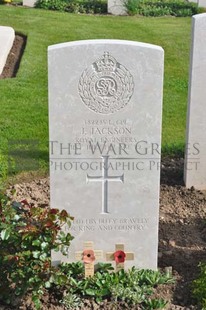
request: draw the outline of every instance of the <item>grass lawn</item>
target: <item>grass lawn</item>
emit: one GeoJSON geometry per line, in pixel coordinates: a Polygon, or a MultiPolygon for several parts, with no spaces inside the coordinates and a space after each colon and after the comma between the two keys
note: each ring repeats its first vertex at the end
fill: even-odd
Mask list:
{"type": "Polygon", "coordinates": [[[47,84],[47,47],[53,44],[75,40],[90,39],[123,39],[146,42],[162,46],[165,51],[165,68],[164,91],[163,122],[162,140],[164,152],[168,146],[175,146],[175,151],[183,151],[184,147],[185,133],[188,77],[191,23],[191,18],[178,18],[170,17],[158,18],[99,16],[78,15],[11,6],[0,5],[0,25],[13,27],[15,31],[27,35],[27,44],[17,77],[12,79],[0,80],[0,150],[7,155],[8,139],[38,139],[40,144],[40,155],[41,171],[48,170],[48,107],[47,84]]]}

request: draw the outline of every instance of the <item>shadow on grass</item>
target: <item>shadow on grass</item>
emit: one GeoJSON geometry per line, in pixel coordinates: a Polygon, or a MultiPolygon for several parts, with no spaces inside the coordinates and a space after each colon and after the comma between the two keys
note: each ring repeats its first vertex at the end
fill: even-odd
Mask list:
{"type": "Polygon", "coordinates": [[[30,150],[26,151],[24,150],[20,150],[14,154],[9,156],[8,159],[8,176],[12,176],[23,172],[28,172],[35,171],[37,172],[43,169],[48,171],[49,167],[49,161],[48,152],[46,151],[41,151],[37,150],[30,150]]]}

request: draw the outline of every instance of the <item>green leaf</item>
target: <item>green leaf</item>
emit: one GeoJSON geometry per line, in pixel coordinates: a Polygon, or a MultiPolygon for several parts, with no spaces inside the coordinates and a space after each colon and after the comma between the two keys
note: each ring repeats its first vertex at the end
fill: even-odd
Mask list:
{"type": "Polygon", "coordinates": [[[46,283],[45,281],[45,288],[50,288],[51,286],[51,282],[47,281],[46,283]]]}
{"type": "Polygon", "coordinates": [[[33,251],[33,257],[37,259],[38,258],[39,258],[41,252],[39,251],[33,251]]]}
{"type": "Polygon", "coordinates": [[[46,242],[42,242],[41,245],[42,250],[44,250],[48,245],[48,243],[46,242]]]}
{"type": "Polygon", "coordinates": [[[41,243],[41,241],[39,240],[34,240],[32,243],[33,246],[39,246],[41,243]]]}
{"type": "Polygon", "coordinates": [[[6,229],[4,230],[2,230],[1,233],[1,239],[4,240],[8,240],[10,236],[10,230],[6,229]]]}
{"type": "Polygon", "coordinates": [[[42,253],[39,257],[39,258],[41,261],[45,261],[46,260],[48,256],[47,253],[42,253]]]}
{"type": "Polygon", "coordinates": [[[110,294],[110,290],[106,288],[103,288],[100,292],[101,296],[106,296],[110,294]]]}
{"type": "Polygon", "coordinates": [[[39,299],[39,296],[34,295],[33,297],[32,295],[32,300],[34,303],[37,310],[41,308],[41,303],[39,299]]]}
{"type": "Polygon", "coordinates": [[[89,288],[85,290],[85,293],[90,296],[95,296],[96,292],[96,291],[90,288],[89,288]]]}
{"type": "Polygon", "coordinates": [[[61,275],[58,276],[58,284],[61,285],[65,284],[67,281],[67,276],[61,274],[61,275]]]}

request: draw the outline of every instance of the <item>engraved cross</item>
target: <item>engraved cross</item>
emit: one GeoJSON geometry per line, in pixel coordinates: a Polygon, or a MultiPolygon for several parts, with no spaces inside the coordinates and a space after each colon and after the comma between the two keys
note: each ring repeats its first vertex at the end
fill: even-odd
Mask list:
{"type": "Polygon", "coordinates": [[[108,182],[113,181],[119,181],[123,183],[124,181],[124,174],[123,174],[120,176],[109,176],[108,173],[108,160],[109,156],[102,156],[103,163],[102,168],[102,175],[100,176],[91,176],[87,175],[87,182],[102,182],[102,214],[108,214],[108,182]]]}

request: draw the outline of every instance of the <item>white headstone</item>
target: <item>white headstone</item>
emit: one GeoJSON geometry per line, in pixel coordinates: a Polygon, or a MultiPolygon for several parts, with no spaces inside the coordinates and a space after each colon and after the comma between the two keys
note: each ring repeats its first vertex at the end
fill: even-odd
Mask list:
{"type": "Polygon", "coordinates": [[[206,0],[198,0],[198,7],[202,7],[206,8],[206,0]]]}
{"type": "Polygon", "coordinates": [[[108,0],[107,4],[108,12],[109,14],[116,15],[127,15],[127,11],[125,6],[124,3],[125,0],[108,0]]]}
{"type": "Polygon", "coordinates": [[[34,7],[37,0],[23,0],[23,6],[32,7],[34,7]]]}
{"type": "MultiPolygon", "coordinates": [[[[111,257],[111,252],[120,247],[125,249],[126,257],[125,268],[133,266],[156,269],[157,265],[159,190],[160,175],[159,171],[163,75],[163,48],[156,46],[137,42],[114,40],[90,40],[73,42],[50,46],[48,50],[49,72],[49,112],[50,134],[50,163],[51,207],[66,208],[75,219],[70,231],[75,237],[72,243],[66,261],[73,261],[76,253],[83,250],[83,242],[93,241],[94,250],[102,250],[104,255],[102,261],[106,261],[106,257],[111,257]]],[[[63,258],[59,253],[52,257],[55,262],[63,258]]]]}
{"type": "Polygon", "coordinates": [[[203,190],[206,189],[206,141],[205,137],[206,127],[206,13],[193,16],[191,56],[190,61],[190,74],[189,91],[188,102],[187,125],[186,150],[185,151],[185,165],[184,178],[186,187],[194,186],[197,189],[203,190]]]}
{"type": "Polygon", "coordinates": [[[12,47],[15,37],[15,33],[13,28],[5,26],[0,26],[0,74],[1,74],[6,63],[7,58],[10,51],[12,47]]]}

